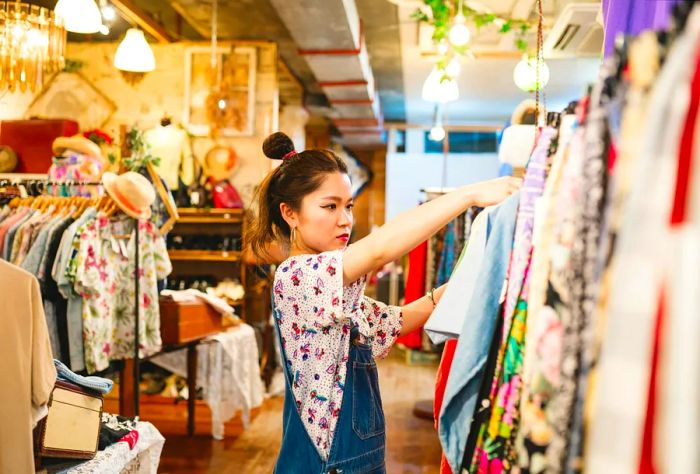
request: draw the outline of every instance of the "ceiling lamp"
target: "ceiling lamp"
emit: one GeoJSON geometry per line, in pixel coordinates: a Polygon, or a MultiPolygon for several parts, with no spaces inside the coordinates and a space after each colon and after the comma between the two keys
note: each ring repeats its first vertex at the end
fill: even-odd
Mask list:
{"type": "Polygon", "coordinates": [[[424,82],[422,90],[422,98],[428,102],[443,103],[453,102],[459,99],[459,89],[455,78],[447,76],[444,71],[440,70],[435,66],[424,82]]]}
{"type": "Polygon", "coordinates": [[[543,89],[547,85],[550,78],[550,72],[548,67],[544,60],[539,60],[539,78],[538,75],[538,61],[536,57],[529,57],[525,56],[516,66],[513,73],[513,79],[518,88],[527,92],[532,92],[543,89]]]}
{"type": "Polygon", "coordinates": [[[59,0],[54,10],[56,16],[62,18],[64,22],[66,30],[70,32],[86,34],[99,32],[102,24],[102,16],[99,8],[94,0],[59,0]]]}
{"type": "Polygon", "coordinates": [[[142,30],[135,28],[128,29],[124,38],[119,45],[116,52],[114,60],[114,65],[117,69],[128,72],[143,73],[155,70],[155,59],[154,54],[150,46],[146,40],[142,30]]]}
{"type": "Polygon", "coordinates": [[[453,20],[453,24],[449,32],[449,41],[455,46],[460,47],[464,46],[469,42],[471,34],[466,24],[466,20],[462,10],[462,0],[460,0],[458,7],[458,11],[453,20]]]}
{"type": "Polygon", "coordinates": [[[6,90],[13,92],[18,89],[23,92],[27,90],[33,91],[41,87],[47,75],[62,69],[65,63],[64,57],[66,38],[66,33],[61,20],[55,17],[54,12],[42,7],[16,2],[0,2],[0,62],[0,92],[6,90]]]}

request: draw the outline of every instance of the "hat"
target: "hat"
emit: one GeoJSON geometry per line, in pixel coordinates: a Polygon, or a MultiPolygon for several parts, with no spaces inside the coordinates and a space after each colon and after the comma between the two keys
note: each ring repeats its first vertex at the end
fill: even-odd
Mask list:
{"type": "Polygon", "coordinates": [[[100,147],[95,143],[81,135],[76,135],[71,137],[59,137],[54,140],[52,147],[53,152],[55,156],[61,156],[65,151],[69,149],[88,156],[99,159],[102,159],[100,147]]]}
{"type": "Polygon", "coordinates": [[[204,162],[204,168],[206,175],[211,177],[218,181],[219,181],[229,178],[238,161],[238,156],[234,148],[218,145],[216,145],[207,152],[204,162]]]}
{"type": "Polygon", "coordinates": [[[121,175],[117,175],[107,171],[102,177],[102,182],[106,191],[124,213],[136,219],[148,219],[151,215],[150,205],[155,201],[156,195],[154,188],[150,181],[139,173],[133,172],[127,172],[121,175]]]}
{"type": "Polygon", "coordinates": [[[8,146],[4,145],[0,145],[0,173],[6,173],[13,172],[16,168],[18,163],[16,154],[14,150],[8,146]]]}

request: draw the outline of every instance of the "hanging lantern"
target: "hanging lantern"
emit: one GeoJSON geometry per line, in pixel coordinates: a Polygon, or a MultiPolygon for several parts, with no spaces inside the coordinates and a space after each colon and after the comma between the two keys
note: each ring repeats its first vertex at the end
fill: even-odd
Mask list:
{"type": "Polygon", "coordinates": [[[513,72],[513,79],[518,88],[527,92],[533,92],[537,90],[542,90],[548,83],[550,76],[550,72],[546,63],[542,59],[540,62],[539,81],[537,72],[538,62],[536,57],[529,57],[525,56],[516,66],[513,72]]]}
{"type": "Polygon", "coordinates": [[[95,33],[99,31],[102,24],[102,15],[99,8],[94,0],[59,0],[54,10],[56,16],[63,19],[66,30],[71,32],[84,34],[95,33]]]}
{"type": "Polygon", "coordinates": [[[64,67],[65,59],[66,31],[61,20],[56,17],[52,11],[42,7],[16,2],[0,2],[0,91],[8,90],[13,93],[17,88],[23,92],[27,90],[34,91],[41,87],[48,76],[64,67]]]}

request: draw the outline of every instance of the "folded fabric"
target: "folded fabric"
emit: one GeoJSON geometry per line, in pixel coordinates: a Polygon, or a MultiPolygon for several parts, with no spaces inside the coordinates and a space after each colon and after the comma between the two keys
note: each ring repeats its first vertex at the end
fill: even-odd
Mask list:
{"type": "Polygon", "coordinates": [[[134,449],[134,448],[137,443],[139,438],[139,434],[137,430],[132,430],[132,431],[122,437],[118,442],[125,442],[129,445],[130,449],[134,449]]]}
{"type": "Polygon", "coordinates": [[[102,422],[99,434],[98,450],[102,451],[108,447],[122,440],[126,436],[130,434],[129,430],[118,429],[114,429],[108,426],[106,423],[102,422]]]}
{"type": "Polygon", "coordinates": [[[57,373],[57,379],[70,382],[85,388],[97,391],[103,394],[107,394],[112,390],[113,384],[113,380],[95,376],[84,376],[76,374],[61,362],[58,360],[54,359],[54,363],[57,373]]]}
{"type": "Polygon", "coordinates": [[[131,431],[135,429],[138,421],[138,417],[132,418],[112,414],[104,412],[102,414],[102,420],[103,426],[107,426],[114,430],[120,430],[131,431]]]}

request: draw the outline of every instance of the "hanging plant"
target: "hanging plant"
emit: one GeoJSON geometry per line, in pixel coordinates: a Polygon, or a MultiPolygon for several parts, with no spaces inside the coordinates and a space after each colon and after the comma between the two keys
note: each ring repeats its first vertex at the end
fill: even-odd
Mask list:
{"type": "Polygon", "coordinates": [[[137,171],[144,167],[150,162],[155,166],[159,166],[160,158],[152,156],[150,152],[150,147],[144,139],[144,132],[134,126],[125,134],[126,147],[129,152],[129,156],[122,158],[122,165],[131,171],[137,171]]]}
{"type": "Polygon", "coordinates": [[[419,8],[413,12],[412,18],[420,22],[430,24],[434,29],[432,39],[439,45],[443,45],[444,52],[440,52],[441,57],[436,64],[437,69],[444,71],[452,56],[465,56],[469,50],[469,45],[457,46],[450,43],[448,38],[456,17],[460,12],[460,8],[466,24],[473,24],[477,32],[484,27],[494,25],[498,33],[505,34],[515,32],[515,45],[518,50],[526,52],[528,48],[526,36],[532,26],[528,21],[501,17],[492,13],[486,13],[478,11],[458,1],[450,0],[423,0],[425,7],[419,8]],[[425,6],[430,10],[428,14],[425,6]]]}

